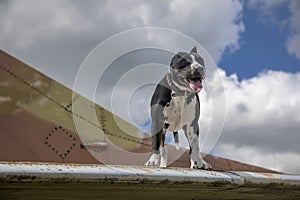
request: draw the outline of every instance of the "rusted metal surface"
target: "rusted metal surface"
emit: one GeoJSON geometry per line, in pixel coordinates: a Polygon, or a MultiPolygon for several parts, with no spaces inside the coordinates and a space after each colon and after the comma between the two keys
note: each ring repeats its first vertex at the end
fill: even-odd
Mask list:
{"type": "Polygon", "coordinates": [[[255,183],[270,183],[289,184],[295,184],[300,185],[300,175],[282,174],[265,173],[253,172],[244,172],[238,171],[240,172],[234,172],[238,175],[243,178],[243,180],[248,182],[255,183]]]}
{"type": "MultiPolygon", "coordinates": [[[[20,161],[43,162],[76,163],[132,165],[143,165],[146,161],[151,151],[150,138],[139,139],[140,133],[144,138],[146,133],[142,133],[137,128],[119,118],[103,108],[78,94],[72,92],[73,91],[0,50],[0,156],[0,161],[20,161]],[[116,118],[125,125],[132,135],[125,134],[115,123],[116,118]],[[77,120],[84,125],[83,135],[78,130],[73,121],[77,120]],[[91,109],[96,111],[97,118],[93,119],[90,115],[91,109]],[[71,108],[74,106],[79,108],[75,110],[71,108]],[[114,148],[117,146],[121,148],[114,148]]],[[[231,171],[268,172],[277,173],[267,169],[209,155],[204,158],[212,165],[214,170],[223,171],[231,171]]],[[[169,158],[175,162],[170,163],[172,167],[189,167],[189,157],[188,152],[184,149],[177,150],[172,146],[168,145],[167,150],[170,155],[169,158]],[[182,154],[179,158],[175,156],[182,154]]]]}
{"type": "Polygon", "coordinates": [[[139,180],[147,180],[148,182],[163,181],[169,181],[206,182],[214,182],[218,181],[242,184],[244,180],[239,176],[229,172],[220,172],[200,170],[195,170],[175,168],[150,168],[139,166],[111,165],[85,165],[75,164],[71,165],[65,164],[37,163],[0,163],[0,177],[8,180],[12,177],[34,177],[42,180],[59,179],[85,181],[101,180],[108,179],[127,182],[139,180]]]}
{"type": "Polygon", "coordinates": [[[138,166],[108,165],[41,163],[0,162],[0,199],[19,199],[23,200],[40,199],[126,199],[137,200],[142,199],[146,200],[155,199],[248,199],[280,200],[287,199],[300,199],[300,175],[289,175],[265,173],[216,172],[212,171],[198,170],[175,168],[151,168],[138,166]]]}
{"type": "Polygon", "coordinates": [[[221,172],[202,170],[175,168],[154,168],[139,166],[111,165],[66,164],[42,163],[26,163],[0,162],[0,178],[6,181],[10,181],[14,179],[27,179],[43,181],[59,179],[61,180],[90,181],[94,181],[115,180],[119,182],[130,182],[139,180],[143,180],[149,182],[161,182],[165,181],[182,182],[197,182],[201,183],[208,182],[219,182],[235,184],[254,183],[272,183],[287,184],[300,185],[300,175],[277,174],[267,173],[243,172],[237,172],[233,171],[229,172],[221,172]]]}

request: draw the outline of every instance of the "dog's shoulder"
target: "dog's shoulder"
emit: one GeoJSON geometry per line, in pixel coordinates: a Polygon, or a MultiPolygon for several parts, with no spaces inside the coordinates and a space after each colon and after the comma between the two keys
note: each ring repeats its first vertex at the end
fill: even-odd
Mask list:
{"type": "Polygon", "coordinates": [[[153,94],[151,101],[151,106],[157,104],[158,104],[164,107],[167,103],[171,101],[171,93],[172,91],[168,88],[168,84],[165,76],[159,83],[156,88],[153,94]]]}

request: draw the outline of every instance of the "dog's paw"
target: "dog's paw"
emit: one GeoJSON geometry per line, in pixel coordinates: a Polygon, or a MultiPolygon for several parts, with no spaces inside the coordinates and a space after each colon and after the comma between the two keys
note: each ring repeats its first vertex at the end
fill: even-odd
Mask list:
{"type": "Polygon", "coordinates": [[[212,168],[212,166],[204,160],[202,158],[201,160],[195,161],[191,161],[191,169],[198,169],[211,170],[212,168]]]}
{"type": "Polygon", "coordinates": [[[159,166],[160,156],[160,154],[158,153],[153,153],[150,158],[145,164],[145,166],[159,166]]]}

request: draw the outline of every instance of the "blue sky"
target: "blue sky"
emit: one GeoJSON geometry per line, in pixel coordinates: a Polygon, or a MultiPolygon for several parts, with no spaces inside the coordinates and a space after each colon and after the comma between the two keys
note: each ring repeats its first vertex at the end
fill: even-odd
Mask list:
{"type": "Polygon", "coordinates": [[[265,70],[281,70],[287,72],[298,72],[300,69],[300,60],[288,53],[286,46],[287,39],[291,32],[286,23],[286,21],[290,15],[288,8],[289,3],[284,3],[277,6],[272,12],[272,16],[267,16],[260,8],[252,8],[246,4],[244,5],[243,14],[243,22],[246,30],[242,33],[239,41],[240,45],[240,49],[233,53],[228,51],[224,53],[223,57],[219,65],[221,68],[225,69],[228,74],[236,73],[240,79],[250,78],[265,70]]]}
{"type": "MultiPolygon", "coordinates": [[[[202,142],[210,138],[209,128],[213,121],[212,114],[220,108],[211,104],[212,101],[224,103],[226,116],[221,134],[211,152],[218,155],[251,164],[292,173],[300,173],[300,115],[300,0],[173,0],[121,0],[97,1],[51,0],[29,0],[25,1],[12,0],[8,1],[0,1],[0,48],[70,88],[74,87],[75,78],[83,61],[95,47],[108,38],[123,31],[145,27],[160,27],[177,31],[187,35],[202,45],[220,68],[212,73],[206,83],[216,92],[213,98],[206,90],[201,92],[201,117],[200,122],[202,142]],[[216,82],[214,77],[220,77],[224,90],[218,90],[220,82],[216,82]],[[223,102],[222,95],[226,97],[223,102]]],[[[122,75],[137,67],[137,64],[157,63],[168,66],[171,54],[166,52],[141,50],[120,56],[109,69],[103,80],[106,84],[99,83],[97,92],[91,91],[88,84],[93,71],[80,84],[87,86],[80,92],[92,100],[96,94],[96,102],[112,111],[112,93],[122,75]]],[[[132,122],[127,116],[131,115],[141,123],[149,121],[149,100],[152,94],[151,87],[139,87],[143,89],[128,99],[121,99],[127,95],[130,88],[125,84],[120,90],[121,101],[117,100],[112,112],[132,122]]],[[[163,73],[157,72],[140,74],[136,78],[157,80],[163,73]]],[[[107,53],[119,50],[123,43],[121,42],[108,48],[107,53]]],[[[133,43],[138,40],[149,40],[149,35],[143,34],[132,39],[133,43]]],[[[184,134],[180,134],[180,141],[184,141],[184,134]]],[[[181,51],[189,51],[191,47],[181,51]]]]}

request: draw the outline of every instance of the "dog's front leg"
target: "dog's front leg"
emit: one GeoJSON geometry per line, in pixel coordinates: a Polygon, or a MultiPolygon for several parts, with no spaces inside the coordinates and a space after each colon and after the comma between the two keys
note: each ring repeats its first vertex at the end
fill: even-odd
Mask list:
{"type": "Polygon", "coordinates": [[[197,127],[185,126],[184,129],[184,131],[188,140],[190,147],[190,151],[191,167],[189,168],[198,169],[205,169],[207,170],[212,168],[211,165],[206,162],[202,157],[200,153],[199,146],[199,129],[197,125],[197,127]]]}
{"type": "Polygon", "coordinates": [[[167,167],[167,153],[165,149],[165,144],[164,146],[165,138],[166,130],[163,129],[161,132],[161,137],[160,152],[160,167],[167,167]]]}
{"type": "Polygon", "coordinates": [[[148,161],[145,164],[145,166],[157,166],[166,167],[166,159],[164,159],[166,154],[164,148],[164,140],[163,142],[161,141],[165,139],[164,138],[163,119],[162,112],[157,112],[159,109],[157,109],[157,108],[152,110],[152,123],[151,128],[152,138],[151,136],[152,142],[152,154],[148,161]],[[156,110],[156,112],[154,112],[154,110],[156,110]]]}
{"type": "Polygon", "coordinates": [[[165,130],[161,129],[163,130],[160,131],[156,134],[152,136],[152,154],[148,161],[145,164],[145,166],[154,166],[167,167],[167,156],[166,151],[164,146],[165,134],[165,130]]]}
{"type": "MultiPolygon", "coordinates": [[[[162,134],[160,130],[159,132],[153,135],[152,134],[151,140],[152,138],[152,154],[148,161],[145,164],[145,166],[159,166],[160,162],[160,147],[162,134]]],[[[152,125],[152,131],[153,129],[153,123],[152,125]]]]}

